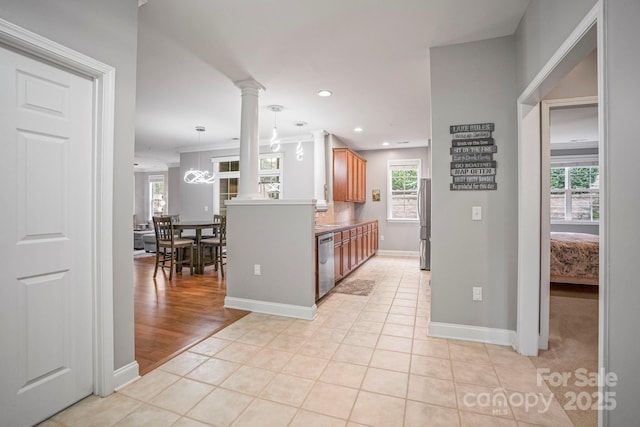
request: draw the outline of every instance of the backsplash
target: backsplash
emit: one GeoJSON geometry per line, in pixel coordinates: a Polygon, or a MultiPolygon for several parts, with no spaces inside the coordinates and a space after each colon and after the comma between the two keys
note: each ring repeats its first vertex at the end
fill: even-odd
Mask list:
{"type": "Polygon", "coordinates": [[[328,205],[327,210],[323,212],[316,212],[316,224],[333,224],[347,221],[355,219],[355,206],[353,202],[334,202],[328,205]]]}

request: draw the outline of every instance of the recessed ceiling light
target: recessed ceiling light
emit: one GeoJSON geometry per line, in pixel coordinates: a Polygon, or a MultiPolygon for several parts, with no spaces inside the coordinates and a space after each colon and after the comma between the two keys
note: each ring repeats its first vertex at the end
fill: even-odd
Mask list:
{"type": "Polygon", "coordinates": [[[382,143],[383,146],[387,146],[391,144],[390,143],[385,141],[385,142],[382,143]]]}
{"type": "Polygon", "coordinates": [[[356,127],[355,129],[354,127],[354,132],[363,132],[363,128],[361,127],[356,127]]]}
{"type": "Polygon", "coordinates": [[[320,90],[318,93],[319,96],[324,97],[328,97],[332,95],[332,92],[328,90],[320,90]]]}
{"type": "Polygon", "coordinates": [[[298,121],[293,124],[297,127],[302,127],[307,125],[308,123],[304,121],[298,121]]]}

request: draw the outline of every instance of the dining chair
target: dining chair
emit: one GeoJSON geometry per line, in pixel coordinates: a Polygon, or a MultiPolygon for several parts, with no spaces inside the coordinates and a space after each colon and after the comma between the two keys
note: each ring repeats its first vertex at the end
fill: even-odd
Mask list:
{"type": "Polygon", "coordinates": [[[167,268],[166,263],[169,262],[170,273],[169,280],[172,280],[172,275],[174,270],[183,265],[188,264],[190,268],[190,272],[193,276],[193,240],[182,238],[176,232],[173,225],[175,221],[173,217],[153,217],[154,226],[156,237],[156,262],[153,276],[155,279],[159,265],[162,269],[167,268]],[[189,256],[186,260],[185,253],[187,249],[189,252],[189,256]]]}
{"type": "Polygon", "coordinates": [[[200,250],[204,251],[205,247],[211,247],[212,249],[213,263],[216,270],[220,269],[221,275],[224,278],[224,269],[223,269],[226,246],[226,216],[220,215],[214,215],[214,223],[219,224],[217,228],[216,236],[211,238],[205,238],[201,240],[201,246],[200,250]]]}

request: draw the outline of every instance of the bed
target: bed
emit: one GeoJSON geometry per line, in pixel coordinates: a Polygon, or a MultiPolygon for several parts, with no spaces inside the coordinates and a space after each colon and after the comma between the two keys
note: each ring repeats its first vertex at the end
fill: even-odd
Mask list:
{"type": "Polygon", "coordinates": [[[559,283],[597,285],[599,276],[599,236],[590,234],[576,233],[551,232],[550,277],[550,282],[559,283]]]}

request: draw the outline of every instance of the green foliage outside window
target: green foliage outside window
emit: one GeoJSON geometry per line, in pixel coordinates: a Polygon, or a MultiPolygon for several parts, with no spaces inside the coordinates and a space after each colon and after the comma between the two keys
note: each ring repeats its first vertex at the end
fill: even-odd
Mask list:
{"type": "Polygon", "coordinates": [[[416,191],[418,188],[418,173],[416,169],[393,169],[392,172],[392,191],[416,191]]]}

